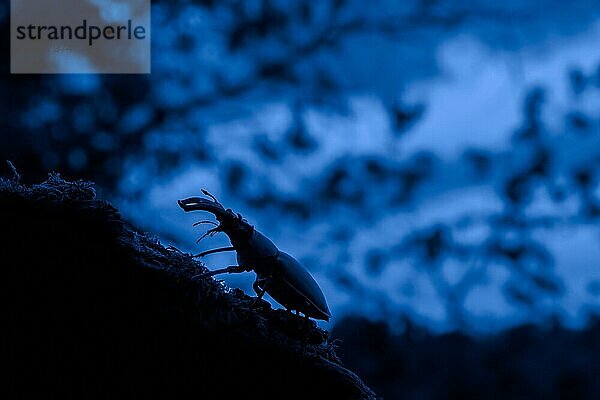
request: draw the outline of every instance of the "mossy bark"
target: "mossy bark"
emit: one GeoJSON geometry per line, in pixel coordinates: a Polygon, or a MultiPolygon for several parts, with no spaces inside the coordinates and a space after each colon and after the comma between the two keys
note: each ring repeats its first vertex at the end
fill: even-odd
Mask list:
{"type": "Polygon", "coordinates": [[[121,218],[118,211],[106,201],[96,199],[92,183],[68,182],[53,174],[47,181],[38,185],[22,185],[17,177],[0,181],[0,214],[4,292],[8,308],[7,328],[9,349],[4,361],[10,384],[8,389],[22,396],[26,394],[121,395],[196,396],[200,398],[321,398],[368,399],[377,397],[355,374],[344,368],[335,353],[327,332],[318,328],[314,322],[272,308],[264,301],[258,309],[251,307],[253,299],[238,290],[229,290],[214,279],[194,280],[190,277],[206,269],[203,265],[175,248],[165,248],[151,235],[140,232],[121,218]]]}

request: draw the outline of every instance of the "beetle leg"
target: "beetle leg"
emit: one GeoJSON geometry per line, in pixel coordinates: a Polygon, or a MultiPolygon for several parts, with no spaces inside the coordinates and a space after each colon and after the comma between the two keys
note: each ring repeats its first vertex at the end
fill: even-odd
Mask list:
{"type": "Polygon", "coordinates": [[[201,224],[209,224],[213,225],[218,226],[218,224],[212,221],[206,220],[201,220],[203,221],[199,221],[193,224],[192,226],[197,226],[201,224]]]}
{"type": "Polygon", "coordinates": [[[227,247],[218,248],[202,252],[198,254],[191,256],[195,258],[198,257],[203,257],[209,254],[228,251],[235,251],[235,248],[231,246],[227,247]]]}
{"type": "Polygon", "coordinates": [[[256,280],[255,280],[252,287],[256,294],[259,295],[262,290],[258,285],[259,285],[259,283],[258,279],[256,280]]]}
{"type": "Polygon", "coordinates": [[[255,292],[256,292],[258,296],[254,301],[251,306],[252,307],[256,306],[257,303],[261,300],[264,295],[266,291],[266,288],[269,282],[269,279],[261,279],[263,280],[256,279],[254,283],[253,284],[253,288],[255,292]],[[262,290],[259,286],[259,284],[262,284],[262,290]]]}
{"type": "Polygon", "coordinates": [[[253,270],[251,269],[253,268],[236,265],[238,266],[230,266],[226,268],[211,271],[193,276],[192,279],[199,278],[204,278],[213,276],[218,274],[227,273],[240,273],[249,271],[253,270]]]}

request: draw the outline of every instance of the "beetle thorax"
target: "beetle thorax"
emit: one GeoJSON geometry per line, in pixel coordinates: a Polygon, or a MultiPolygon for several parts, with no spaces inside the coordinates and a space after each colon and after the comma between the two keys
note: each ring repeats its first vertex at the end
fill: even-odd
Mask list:
{"type": "Polygon", "coordinates": [[[271,240],[255,229],[250,236],[242,236],[234,238],[230,237],[231,242],[238,255],[238,262],[242,265],[246,265],[250,266],[254,269],[259,269],[262,267],[267,267],[272,261],[276,259],[279,253],[279,250],[271,240]]]}

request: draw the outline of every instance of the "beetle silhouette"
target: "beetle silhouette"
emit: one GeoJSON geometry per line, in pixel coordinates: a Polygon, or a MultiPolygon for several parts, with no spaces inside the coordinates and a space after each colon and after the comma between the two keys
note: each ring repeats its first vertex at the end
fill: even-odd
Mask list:
{"type": "Polygon", "coordinates": [[[197,242],[208,236],[212,236],[220,232],[226,233],[232,246],[214,249],[203,252],[194,257],[201,257],[219,252],[236,251],[238,265],[212,271],[195,276],[195,278],[204,278],[224,273],[238,273],[254,271],[257,277],[253,285],[254,290],[258,296],[254,303],[258,302],[266,292],[275,300],[289,310],[303,313],[307,317],[329,321],[331,314],[324,295],[318,284],[306,269],[292,256],[279,250],[273,242],[253,227],[239,214],[234,213],[231,209],[225,209],[221,203],[211,194],[202,188],[202,193],[210,198],[192,197],[178,201],[178,205],[186,212],[195,211],[206,211],[214,214],[219,223],[208,221],[198,221],[194,226],[201,224],[212,224],[216,226],[205,233],[197,242]]]}

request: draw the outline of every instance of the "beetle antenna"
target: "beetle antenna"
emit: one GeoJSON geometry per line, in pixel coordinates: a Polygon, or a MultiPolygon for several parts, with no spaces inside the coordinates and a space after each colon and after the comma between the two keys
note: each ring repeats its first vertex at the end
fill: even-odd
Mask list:
{"type": "Polygon", "coordinates": [[[217,204],[222,206],[222,204],[216,199],[217,198],[205,189],[201,189],[202,193],[209,197],[217,204]]]}
{"type": "Polygon", "coordinates": [[[213,236],[217,233],[222,231],[221,227],[219,226],[216,227],[209,230],[198,239],[197,239],[196,243],[198,243],[203,239],[208,236],[213,236]]]}
{"type": "Polygon", "coordinates": [[[206,233],[201,236],[201,237],[196,240],[196,243],[198,243],[206,237],[208,236],[208,232],[206,232],[206,233]]]}

